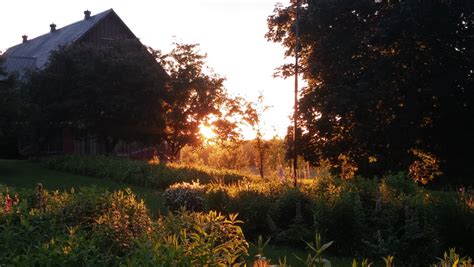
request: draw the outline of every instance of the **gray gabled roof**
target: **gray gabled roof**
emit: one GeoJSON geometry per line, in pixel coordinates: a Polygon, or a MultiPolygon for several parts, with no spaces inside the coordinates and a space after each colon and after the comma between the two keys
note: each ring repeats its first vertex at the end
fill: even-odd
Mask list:
{"type": "Polygon", "coordinates": [[[48,33],[27,41],[27,42],[9,48],[3,55],[5,59],[4,66],[7,73],[11,73],[18,72],[21,77],[29,70],[40,69],[44,67],[48,61],[51,51],[58,49],[59,47],[73,43],[77,41],[82,37],[92,28],[109,14],[114,13],[113,9],[110,9],[90,17],[89,19],[85,19],[48,33]]]}

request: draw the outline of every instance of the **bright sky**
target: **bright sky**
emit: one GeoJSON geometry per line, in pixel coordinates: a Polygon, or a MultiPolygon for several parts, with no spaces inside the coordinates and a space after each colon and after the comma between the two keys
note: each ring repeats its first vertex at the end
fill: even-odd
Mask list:
{"type": "MultiPolygon", "coordinates": [[[[240,95],[251,101],[256,101],[261,91],[265,99],[264,104],[272,107],[263,116],[266,138],[276,135],[283,137],[290,122],[289,118],[293,104],[293,79],[285,80],[271,77],[275,68],[284,63],[283,48],[278,44],[267,42],[263,35],[267,32],[266,18],[271,14],[278,0],[170,0],[166,1],[90,0],[75,1],[53,0],[7,0],[0,3],[1,14],[0,19],[1,30],[0,51],[4,51],[8,48],[21,42],[21,37],[24,33],[31,39],[48,32],[50,24],[54,22],[58,29],[84,18],[83,11],[87,9],[94,15],[112,7],[116,12],[141,41],[145,45],[168,52],[173,41],[188,43],[199,43],[202,51],[208,54],[208,65],[221,75],[227,78],[226,87],[232,95],[240,95]]],[[[252,133],[244,132],[246,138],[253,138],[252,133]]],[[[279,0],[285,4],[289,0],[279,0]]]]}

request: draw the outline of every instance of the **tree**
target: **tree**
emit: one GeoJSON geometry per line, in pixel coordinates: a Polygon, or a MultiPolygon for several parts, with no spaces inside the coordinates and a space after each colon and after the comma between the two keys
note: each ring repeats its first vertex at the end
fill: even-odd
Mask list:
{"type": "Polygon", "coordinates": [[[262,117],[263,113],[267,111],[269,107],[263,104],[264,98],[263,94],[261,92],[257,99],[257,103],[248,103],[246,108],[245,117],[246,121],[252,127],[256,134],[255,139],[255,144],[258,154],[257,163],[260,175],[263,180],[264,176],[264,173],[266,157],[266,152],[269,147],[263,139],[263,135],[262,128],[263,128],[262,121],[262,117]]]}
{"type": "Polygon", "coordinates": [[[0,126],[0,157],[13,157],[17,155],[17,139],[18,123],[20,116],[20,99],[18,87],[18,82],[15,76],[7,74],[3,69],[3,59],[0,52],[0,126]]]}
{"type": "Polygon", "coordinates": [[[29,120],[36,137],[40,143],[44,143],[57,129],[70,128],[78,132],[97,135],[106,145],[106,149],[108,153],[112,152],[118,140],[136,141],[153,144],[161,142],[163,138],[164,121],[163,116],[163,107],[167,75],[151,54],[136,40],[112,42],[108,47],[99,47],[87,44],[80,44],[63,47],[51,54],[48,65],[43,70],[32,73],[26,87],[29,97],[31,115],[29,120]]]}
{"type": "Polygon", "coordinates": [[[176,160],[179,152],[185,145],[198,145],[201,141],[199,130],[200,124],[212,124],[221,139],[232,140],[239,137],[236,127],[237,123],[229,118],[240,111],[240,104],[239,99],[233,99],[228,96],[223,84],[225,79],[216,74],[209,68],[205,64],[206,55],[199,52],[199,46],[195,44],[175,44],[175,48],[169,54],[163,54],[159,51],[153,50],[154,55],[169,74],[170,78],[167,89],[167,94],[165,108],[165,118],[166,122],[165,135],[165,140],[168,159],[172,161],[176,160]]]}
{"type": "MultiPolygon", "coordinates": [[[[473,55],[473,1],[443,1],[439,0],[401,1],[384,1],[381,5],[368,0],[350,1],[308,0],[303,3],[299,25],[301,68],[308,85],[304,89],[299,103],[301,112],[299,120],[302,128],[303,156],[316,165],[322,160],[327,160],[341,173],[346,165],[362,175],[378,175],[390,171],[406,171],[418,168],[436,170],[436,166],[421,166],[428,164],[438,165],[447,176],[455,177],[469,174],[469,159],[474,147],[474,129],[471,124],[474,102],[472,65],[473,55]]],[[[295,2],[286,7],[278,6],[268,20],[269,30],[266,37],[272,41],[282,43],[286,49],[286,56],[294,55],[294,44],[295,2]]],[[[292,75],[290,64],[279,68],[283,76],[292,75]]],[[[413,177],[425,183],[431,177],[413,177]]],[[[420,170],[411,173],[426,173],[420,170]]]]}

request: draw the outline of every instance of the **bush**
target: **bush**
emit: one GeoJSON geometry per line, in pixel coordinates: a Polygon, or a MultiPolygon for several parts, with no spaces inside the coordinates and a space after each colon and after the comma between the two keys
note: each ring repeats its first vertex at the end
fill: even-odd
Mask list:
{"type": "Polygon", "coordinates": [[[337,178],[325,177],[313,184],[307,192],[313,198],[314,216],[314,229],[320,232],[327,238],[335,241],[332,248],[333,252],[344,255],[356,254],[379,258],[388,254],[395,255],[400,263],[409,266],[416,262],[422,265],[428,265],[436,254],[451,246],[459,247],[462,253],[472,254],[472,247],[468,242],[474,238],[473,221],[473,210],[466,201],[455,192],[438,192],[426,190],[418,186],[407,175],[399,174],[389,175],[379,180],[368,180],[358,176],[348,181],[342,181],[337,178]]]}
{"type": "Polygon", "coordinates": [[[94,225],[101,212],[107,212],[100,207],[105,207],[109,204],[119,207],[122,203],[109,203],[107,197],[109,193],[92,189],[85,189],[78,192],[49,192],[38,186],[35,190],[31,190],[26,194],[20,194],[18,206],[13,210],[0,215],[0,264],[13,265],[42,266],[87,265],[110,265],[116,262],[117,255],[110,248],[118,244],[109,242],[104,243],[94,225]]]}
{"type": "Polygon", "coordinates": [[[106,195],[103,201],[101,210],[95,215],[93,225],[93,233],[103,242],[104,246],[109,246],[110,250],[119,255],[126,253],[134,240],[144,235],[148,235],[152,230],[152,222],[147,209],[144,204],[143,200],[139,201],[130,189],[123,191],[119,191],[106,195]]]}
{"type": "Polygon", "coordinates": [[[150,164],[146,162],[129,160],[124,158],[101,156],[90,156],[69,155],[65,156],[55,156],[47,158],[45,161],[46,166],[53,169],[71,172],[78,174],[91,176],[108,179],[133,185],[145,186],[160,189],[165,189],[171,185],[180,182],[191,182],[197,180],[204,184],[206,184],[218,181],[224,183],[234,183],[243,180],[248,177],[234,171],[222,170],[216,170],[208,168],[173,164],[150,164]]]}
{"type": "MultiPolygon", "coordinates": [[[[250,180],[233,184],[209,184],[194,188],[186,203],[201,203],[203,197],[205,210],[216,210],[228,213],[238,213],[240,218],[246,222],[242,226],[247,237],[254,239],[259,235],[272,236],[272,241],[293,246],[304,246],[303,240],[309,240],[316,231],[321,233],[325,238],[336,241],[331,250],[337,255],[362,255],[378,258],[390,254],[396,256],[399,262],[406,265],[416,262],[428,265],[441,250],[451,246],[459,247],[463,253],[471,254],[469,242],[472,238],[472,210],[466,203],[465,199],[452,192],[441,194],[429,191],[419,187],[403,174],[388,175],[380,180],[369,180],[359,177],[346,181],[337,178],[327,177],[312,183],[302,183],[298,189],[291,188],[286,185],[262,180],[250,180]]],[[[175,205],[174,209],[184,204],[183,200],[180,205],[175,205]]],[[[178,197],[169,197],[173,200],[178,197]]]]}
{"type": "Polygon", "coordinates": [[[246,190],[240,190],[236,195],[232,197],[230,203],[229,203],[227,212],[236,213],[245,221],[243,227],[247,236],[252,239],[256,238],[259,235],[263,235],[267,236],[271,234],[273,230],[268,218],[273,201],[274,203],[274,198],[261,192],[250,189],[246,190]]]}
{"type": "Polygon", "coordinates": [[[232,266],[242,264],[244,260],[242,256],[247,255],[248,245],[243,234],[241,228],[237,225],[243,222],[236,219],[236,215],[224,216],[216,212],[202,213],[192,213],[185,210],[182,210],[177,213],[163,217],[158,221],[151,239],[136,243],[136,246],[127,260],[127,265],[133,266],[232,266]]]}
{"type": "Polygon", "coordinates": [[[174,211],[179,209],[183,207],[187,210],[192,211],[203,211],[205,206],[204,197],[205,187],[198,182],[188,183],[181,183],[175,184],[166,189],[163,195],[165,200],[165,204],[167,205],[170,210],[174,211]]]}
{"type": "Polygon", "coordinates": [[[231,199],[228,192],[225,187],[226,186],[211,186],[207,191],[205,195],[205,199],[207,208],[207,210],[214,210],[224,212],[230,209],[229,208],[229,207],[231,199]]]}
{"type": "Polygon", "coordinates": [[[332,253],[343,255],[363,255],[378,259],[389,254],[395,256],[401,266],[427,265],[433,261],[433,257],[449,247],[457,247],[462,254],[474,255],[472,248],[474,212],[467,197],[456,192],[434,192],[418,187],[398,173],[380,180],[365,180],[359,177],[349,181],[328,178],[312,183],[302,183],[298,189],[290,188],[286,185],[257,179],[230,184],[218,183],[205,184],[193,183],[178,183],[165,191],[165,200],[170,209],[181,211],[162,217],[156,223],[152,222],[143,202],[138,202],[130,190],[111,193],[91,188],[83,188],[75,192],[46,191],[40,185],[34,190],[8,190],[0,185],[0,264],[54,265],[53,258],[63,265],[161,265],[167,266],[174,265],[191,266],[207,263],[239,262],[245,247],[242,231],[235,217],[220,216],[217,212],[197,213],[181,210],[180,206],[190,210],[216,210],[226,214],[237,213],[244,222],[241,226],[247,237],[254,239],[259,235],[271,236],[273,241],[297,246],[302,245],[317,231],[326,239],[335,241],[331,248],[332,253]],[[237,243],[230,242],[229,235],[238,235],[237,243]],[[219,256],[211,258],[212,253],[219,256]]]}
{"type": "Polygon", "coordinates": [[[278,196],[278,197],[272,206],[272,217],[276,225],[280,230],[276,235],[275,241],[286,245],[299,246],[303,247],[304,243],[303,240],[309,240],[314,237],[314,232],[312,231],[313,221],[312,203],[308,195],[303,192],[299,189],[289,188],[285,188],[278,196]]]}
{"type": "Polygon", "coordinates": [[[470,255],[474,255],[474,246],[471,244],[474,239],[474,209],[468,206],[466,202],[456,194],[444,192],[439,192],[433,196],[430,202],[431,216],[430,221],[435,227],[442,248],[455,247],[459,248],[461,253],[470,255]]]}
{"type": "MultiPolygon", "coordinates": [[[[195,213],[184,211],[160,217],[154,224],[148,215],[147,210],[143,202],[137,200],[134,194],[129,190],[110,193],[93,189],[82,189],[77,192],[49,192],[39,187],[35,190],[29,190],[25,198],[20,194],[18,203],[14,204],[11,209],[0,212],[0,265],[27,266],[116,266],[120,265],[141,266],[179,266],[230,265],[239,263],[247,253],[248,246],[239,224],[243,223],[236,219],[236,215],[225,216],[216,212],[202,213],[195,213]]],[[[4,190],[1,197],[4,201],[7,195],[4,190]]],[[[8,194],[19,193],[12,189],[8,194]]]]}
{"type": "MultiPolygon", "coordinates": [[[[272,205],[272,216],[277,226],[284,229],[291,225],[291,224],[298,223],[310,226],[313,224],[312,207],[312,202],[308,195],[303,192],[299,189],[289,188],[285,188],[281,193],[277,195],[276,200],[272,205]]],[[[313,234],[309,237],[313,239],[313,234]]]]}
{"type": "Polygon", "coordinates": [[[361,245],[360,241],[365,227],[364,223],[365,217],[365,213],[358,195],[346,191],[342,191],[336,195],[325,198],[321,197],[317,197],[314,201],[314,229],[327,239],[335,240],[333,247],[336,253],[347,255],[351,255],[356,252],[357,252],[361,245]]]}
{"type": "MultiPolygon", "coordinates": [[[[38,247],[29,247],[29,251],[16,252],[12,253],[5,258],[0,259],[0,262],[17,266],[98,266],[111,265],[117,262],[116,258],[112,255],[104,253],[97,245],[97,239],[90,236],[83,231],[71,227],[66,233],[57,233],[48,241],[43,243],[38,247]]],[[[32,242],[37,241],[30,237],[32,242]]]]}

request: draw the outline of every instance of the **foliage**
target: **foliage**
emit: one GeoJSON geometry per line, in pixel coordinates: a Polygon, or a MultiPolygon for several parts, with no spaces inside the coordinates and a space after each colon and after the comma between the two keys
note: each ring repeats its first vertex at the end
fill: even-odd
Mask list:
{"type": "Polygon", "coordinates": [[[474,225],[473,221],[474,215],[474,209],[468,205],[465,200],[454,194],[450,194],[445,192],[438,192],[437,194],[432,196],[431,205],[431,216],[432,222],[439,236],[439,240],[443,248],[451,247],[455,247],[459,248],[461,252],[470,255],[474,255],[474,248],[471,244],[474,237],[474,225]]]}
{"type": "Polygon", "coordinates": [[[237,170],[241,171],[244,170],[249,169],[250,162],[250,158],[247,151],[245,146],[240,143],[235,143],[233,144],[217,144],[210,147],[206,162],[209,163],[206,165],[219,169],[224,169],[237,170]]]}
{"type": "Polygon", "coordinates": [[[170,187],[165,190],[164,194],[165,204],[172,210],[178,210],[184,208],[189,211],[203,211],[205,206],[203,194],[205,188],[197,182],[188,183],[184,182],[171,185],[170,187]]]}
{"type": "Polygon", "coordinates": [[[240,188],[232,197],[227,205],[228,210],[225,212],[234,212],[239,214],[239,215],[245,222],[243,226],[245,232],[248,237],[253,239],[260,234],[269,236],[272,230],[274,230],[268,218],[271,205],[275,198],[258,190],[250,188],[240,188]]]}
{"type": "Polygon", "coordinates": [[[409,174],[414,180],[419,182],[422,184],[426,184],[431,181],[436,177],[443,174],[440,170],[440,164],[438,159],[433,155],[429,153],[424,152],[415,150],[411,150],[413,154],[419,158],[409,165],[409,174]]]}
{"type": "MultiPolygon", "coordinates": [[[[411,170],[417,180],[428,181],[441,172],[452,178],[471,175],[472,170],[469,159],[474,147],[473,127],[465,127],[473,112],[474,100],[472,76],[473,54],[472,46],[473,8],[472,2],[432,0],[412,1],[359,1],[305,0],[302,5],[298,25],[300,35],[298,48],[302,74],[308,85],[303,89],[299,103],[301,112],[299,116],[302,152],[306,159],[316,165],[327,159],[338,173],[342,173],[348,163],[356,173],[369,177],[383,173],[411,170]],[[414,150],[420,152],[416,155],[412,154],[414,150]]],[[[268,20],[267,40],[283,44],[286,56],[293,56],[295,52],[295,20],[296,0],[286,6],[278,5],[268,20]]],[[[293,75],[293,65],[285,65],[280,70],[283,77],[293,75]]]]}
{"type": "MultiPolygon", "coordinates": [[[[389,254],[397,257],[397,264],[404,266],[420,265],[425,266],[433,262],[433,257],[449,247],[457,247],[462,254],[473,255],[472,247],[474,212],[465,193],[432,191],[420,187],[405,174],[394,174],[378,179],[369,180],[359,177],[347,181],[337,177],[326,176],[316,180],[301,182],[299,188],[295,189],[283,183],[251,177],[236,183],[179,184],[175,186],[178,191],[184,189],[199,197],[199,204],[205,211],[216,210],[225,214],[239,213],[239,218],[244,221],[241,229],[250,240],[256,240],[259,235],[270,236],[274,244],[291,244],[293,248],[304,245],[304,241],[317,230],[323,236],[335,241],[330,251],[337,255],[351,255],[368,257],[373,260],[389,254]]],[[[153,260],[155,248],[177,262],[177,258],[183,256],[183,261],[191,260],[179,246],[157,244],[181,244],[179,228],[173,228],[177,236],[169,235],[167,241],[136,241],[144,238],[138,232],[152,237],[157,229],[152,225],[152,232],[148,231],[149,223],[143,206],[126,192],[122,195],[83,189],[77,192],[49,192],[40,187],[35,191],[23,191],[0,189],[0,218],[14,217],[13,225],[21,225],[20,215],[26,212],[29,216],[23,216],[35,230],[21,236],[24,230],[9,229],[5,234],[5,248],[11,245],[11,253],[23,254],[22,246],[30,236],[36,240],[32,245],[44,244],[54,237],[58,245],[69,240],[67,227],[77,227],[77,236],[85,236],[100,253],[105,253],[104,261],[115,262],[116,256],[125,261],[124,255],[133,253],[153,260]],[[136,230],[135,224],[142,225],[136,230]],[[54,230],[58,224],[58,231],[54,230]]],[[[4,220],[0,224],[11,225],[4,220]]],[[[39,253],[36,249],[31,252],[39,253]]]]}
{"type": "Polygon", "coordinates": [[[277,198],[273,205],[273,210],[274,216],[273,216],[275,223],[282,227],[286,228],[291,224],[296,222],[297,223],[310,224],[314,221],[311,215],[312,203],[310,197],[306,194],[300,190],[288,187],[283,190],[279,193],[277,198]]]}
{"type": "Polygon", "coordinates": [[[361,204],[360,198],[356,195],[342,189],[334,188],[334,192],[330,193],[327,197],[317,196],[314,203],[314,226],[317,231],[335,240],[335,248],[337,252],[344,254],[351,254],[355,253],[354,249],[361,248],[360,240],[365,227],[368,227],[364,223],[365,211],[361,204]]]}
{"type": "Polygon", "coordinates": [[[154,144],[161,141],[163,137],[163,103],[167,76],[162,67],[156,62],[151,54],[136,40],[111,42],[110,46],[98,46],[87,44],[81,44],[66,46],[52,52],[47,66],[42,70],[32,73],[25,88],[29,102],[30,116],[28,120],[32,131],[40,145],[50,138],[56,129],[68,128],[72,129],[77,133],[97,135],[106,145],[107,152],[111,152],[119,140],[138,141],[142,143],[154,144]]]}
{"type": "Polygon", "coordinates": [[[264,180],[264,176],[265,160],[267,156],[268,144],[265,143],[263,139],[263,126],[262,117],[264,113],[268,110],[269,106],[263,105],[264,99],[263,93],[260,93],[255,103],[248,103],[246,109],[245,115],[245,119],[255,132],[256,134],[254,141],[255,141],[255,146],[258,153],[258,157],[256,159],[260,176],[264,180]]]}
{"type": "Polygon", "coordinates": [[[244,262],[242,256],[247,254],[248,245],[240,228],[237,224],[243,223],[236,219],[236,215],[224,216],[215,212],[203,213],[192,213],[182,210],[180,212],[163,217],[157,223],[156,230],[149,241],[137,243],[136,249],[131,253],[126,265],[131,266],[221,266],[238,266],[244,262]]]}
{"type": "Polygon", "coordinates": [[[230,193],[227,186],[212,186],[209,188],[207,188],[204,197],[206,204],[206,208],[210,210],[225,211],[229,210],[229,206],[231,202],[231,198],[230,193]]]}
{"type": "Polygon", "coordinates": [[[91,156],[70,155],[66,156],[59,156],[49,157],[45,160],[45,164],[50,168],[79,174],[108,179],[129,184],[145,186],[157,189],[164,189],[173,184],[179,182],[191,182],[198,179],[201,183],[209,183],[219,181],[226,183],[236,182],[244,179],[247,177],[235,171],[217,170],[209,168],[176,164],[152,164],[140,161],[134,161],[122,158],[105,156],[91,156]]]}
{"type": "Polygon", "coordinates": [[[264,257],[264,255],[263,251],[270,241],[270,238],[269,238],[264,242],[262,237],[263,236],[259,235],[257,240],[257,244],[256,245],[251,243],[251,245],[252,245],[257,249],[257,253],[256,257],[260,257],[260,258],[264,257]]]}
{"type": "Polygon", "coordinates": [[[386,267],[392,267],[396,266],[394,264],[394,258],[395,260],[394,256],[390,255],[387,255],[387,257],[382,257],[383,261],[384,260],[386,267]]]}
{"type": "Polygon", "coordinates": [[[144,235],[150,234],[152,230],[152,223],[145,206],[143,200],[138,201],[129,188],[125,192],[119,191],[113,193],[106,196],[105,203],[100,209],[99,213],[95,215],[93,226],[93,231],[96,232],[98,237],[105,247],[109,244],[109,249],[113,251],[117,250],[120,254],[129,251],[132,242],[138,238],[144,235]]]}
{"type": "Polygon", "coordinates": [[[322,257],[323,252],[327,250],[333,243],[335,241],[331,241],[323,244],[322,245],[321,236],[318,232],[315,235],[315,241],[316,242],[312,243],[305,242],[310,250],[311,251],[308,255],[306,259],[307,260],[299,259],[307,266],[312,267],[316,267],[321,266],[326,267],[326,266],[330,267],[331,265],[330,261],[322,257]]]}
{"type": "Polygon", "coordinates": [[[3,69],[3,58],[0,53],[0,131],[0,157],[13,157],[17,155],[17,145],[16,147],[17,139],[17,133],[19,129],[19,122],[21,119],[22,109],[21,98],[18,81],[16,76],[7,74],[3,69]]]}
{"type": "Polygon", "coordinates": [[[468,257],[460,257],[460,255],[456,252],[455,248],[449,248],[449,254],[446,250],[444,253],[443,258],[437,258],[439,261],[439,263],[433,264],[430,266],[435,267],[448,267],[455,266],[468,267],[472,267],[473,265],[472,259],[468,257]]]}
{"type": "Polygon", "coordinates": [[[271,214],[273,221],[278,227],[280,230],[276,235],[275,240],[279,243],[285,244],[297,247],[302,247],[303,245],[302,240],[307,240],[313,237],[314,234],[311,230],[314,224],[313,211],[313,204],[309,196],[299,190],[291,188],[285,188],[278,196],[272,206],[271,214]]]}
{"type": "Polygon", "coordinates": [[[114,41],[108,46],[97,46],[89,44],[79,44],[62,47],[51,54],[48,65],[42,70],[31,74],[24,90],[29,115],[25,121],[29,126],[30,133],[40,146],[47,143],[61,129],[67,128],[73,130],[76,135],[95,135],[105,145],[106,153],[111,153],[120,140],[155,146],[167,160],[174,161],[183,145],[196,145],[200,143],[199,127],[204,123],[212,124],[219,136],[224,140],[235,140],[239,138],[235,122],[230,117],[242,112],[240,108],[244,99],[228,97],[223,84],[224,79],[205,67],[205,56],[198,51],[198,45],[175,44],[175,48],[168,54],[164,55],[150,48],[149,51],[136,40],[114,41]]]}
{"type": "Polygon", "coordinates": [[[312,183],[303,183],[297,190],[286,185],[258,179],[242,181],[236,184],[218,184],[214,183],[200,186],[198,192],[204,199],[206,210],[216,210],[228,213],[239,213],[240,218],[245,222],[242,227],[247,237],[254,241],[259,235],[271,236],[275,244],[289,244],[293,247],[304,246],[303,240],[307,240],[316,231],[336,242],[332,246],[333,253],[339,255],[364,255],[373,259],[380,258],[389,254],[394,255],[402,265],[409,265],[416,262],[422,265],[428,265],[435,255],[448,246],[455,246],[472,255],[470,241],[473,237],[472,224],[474,212],[468,205],[468,200],[455,192],[444,192],[428,191],[417,186],[415,182],[405,174],[393,174],[378,180],[369,180],[359,177],[346,181],[336,177],[328,177],[312,183]]]}
{"type": "MultiPolygon", "coordinates": [[[[131,266],[178,266],[230,265],[239,263],[247,253],[248,245],[239,226],[242,222],[236,219],[237,215],[224,216],[215,212],[203,213],[193,213],[184,211],[160,217],[155,223],[151,221],[143,202],[137,200],[131,191],[104,192],[91,188],[83,188],[76,192],[48,192],[39,185],[36,190],[11,191],[0,196],[1,203],[5,203],[6,196],[10,194],[15,195],[15,201],[9,210],[2,206],[0,210],[0,261],[1,265],[56,266],[116,266],[120,265],[131,266]]],[[[7,189],[1,187],[2,193],[7,189]]]]}
{"type": "Polygon", "coordinates": [[[167,54],[163,54],[159,51],[152,51],[155,57],[169,74],[170,78],[167,90],[167,96],[165,108],[165,149],[170,160],[173,161],[177,159],[179,151],[186,145],[198,145],[201,141],[199,131],[200,125],[204,123],[211,124],[215,127],[217,133],[225,140],[235,140],[239,138],[236,128],[236,123],[228,119],[240,111],[238,99],[233,99],[228,96],[223,84],[225,79],[216,74],[205,65],[206,55],[200,53],[198,44],[176,44],[172,51],[167,54]],[[217,118],[211,122],[210,117],[217,118]]]}
{"type": "MultiPolygon", "coordinates": [[[[276,227],[271,217],[272,204],[276,199],[279,192],[280,185],[275,185],[270,182],[264,182],[257,180],[252,181],[243,181],[236,183],[229,184],[215,183],[193,187],[198,191],[190,195],[200,195],[204,198],[206,210],[215,210],[227,213],[238,213],[240,218],[243,218],[245,222],[243,228],[247,236],[251,238],[255,238],[260,234],[269,235],[275,231],[276,227]]],[[[192,190],[190,186],[188,190],[192,190]]]]}
{"type": "Polygon", "coordinates": [[[0,219],[2,226],[0,233],[1,246],[0,259],[1,264],[52,265],[107,265],[115,262],[117,257],[123,255],[128,250],[133,239],[145,234],[150,230],[151,222],[143,202],[139,203],[130,191],[110,193],[93,189],[84,189],[77,192],[48,192],[39,185],[35,191],[27,191],[17,192],[18,201],[13,210],[8,211],[4,209],[0,213],[0,219]]]}
{"type": "MultiPolygon", "coordinates": [[[[243,140],[232,144],[226,143],[217,143],[213,145],[206,145],[199,147],[193,147],[187,146],[182,149],[180,153],[180,162],[185,164],[198,165],[205,165],[213,168],[222,169],[238,170],[240,172],[248,172],[256,174],[260,172],[260,161],[258,147],[258,142],[255,140],[243,140]]],[[[263,170],[267,178],[271,179],[277,176],[284,181],[287,172],[286,167],[287,163],[285,160],[285,146],[283,140],[277,138],[273,138],[269,140],[260,140],[260,145],[265,149],[265,155],[263,158],[263,170]]]]}
{"type": "MultiPolygon", "coordinates": [[[[364,267],[370,267],[374,264],[370,262],[369,261],[367,258],[365,258],[361,260],[360,264],[362,264],[359,266],[364,267]]],[[[358,262],[355,258],[354,260],[353,258],[352,267],[358,267],[359,265],[358,266],[358,262]]]]}
{"type": "Polygon", "coordinates": [[[51,191],[58,190],[62,191],[74,188],[88,187],[92,185],[100,190],[110,190],[108,191],[124,190],[129,186],[137,196],[145,201],[149,209],[152,216],[156,216],[160,213],[166,212],[162,195],[162,191],[148,187],[129,185],[107,179],[102,179],[60,171],[49,169],[41,162],[21,160],[0,160],[0,175],[4,184],[16,188],[30,188],[38,183],[42,183],[43,187],[51,191]]]}

